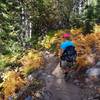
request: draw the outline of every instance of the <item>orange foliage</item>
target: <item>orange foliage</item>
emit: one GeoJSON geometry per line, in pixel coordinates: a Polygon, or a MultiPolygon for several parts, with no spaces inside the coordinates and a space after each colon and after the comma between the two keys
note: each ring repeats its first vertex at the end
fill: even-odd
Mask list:
{"type": "MultiPolygon", "coordinates": [[[[70,31],[72,36],[71,37],[73,42],[75,43],[77,52],[78,54],[77,60],[77,64],[80,66],[85,67],[88,65],[92,64],[92,61],[95,61],[93,60],[92,59],[95,59],[96,52],[100,52],[100,33],[94,33],[88,34],[85,36],[80,33],[82,33],[82,29],[81,28],[79,29],[71,29],[70,31]],[[93,55],[92,57],[90,56],[93,55]],[[89,56],[90,58],[88,58],[89,56]],[[91,58],[91,60],[89,59],[91,58]]],[[[56,48],[55,52],[57,52],[54,54],[59,55],[60,53],[60,45],[63,40],[62,35],[62,34],[66,32],[64,31],[57,30],[59,31],[55,32],[53,36],[51,37],[50,38],[48,34],[47,37],[49,37],[44,39],[48,41],[49,38],[49,42],[46,42],[46,41],[42,43],[48,45],[47,47],[49,47],[50,49],[51,45],[51,44],[55,44],[55,50],[56,48]]]]}
{"type": "Polygon", "coordinates": [[[80,35],[75,37],[74,39],[73,37],[73,40],[76,45],[76,49],[78,54],[77,61],[78,65],[83,67],[87,67],[86,66],[91,64],[94,63],[89,60],[90,58],[89,59],[87,58],[91,55],[93,55],[91,58],[92,61],[95,61],[92,59],[95,59],[96,52],[100,52],[100,34],[96,33],[93,33],[89,34],[85,36],[84,37],[81,33],[80,35]]]}
{"type": "Polygon", "coordinates": [[[80,29],[71,29],[70,31],[73,36],[79,35],[82,31],[82,28],[78,28],[80,29]]]}
{"type": "Polygon", "coordinates": [[[22,64],[23,65],[20,70],[25,74],[28,74],[30,71],[35,70],[40,68],[42,64],[43,65],[44,64],[44,60],[42,54],[35,50],[29,50],[27,54],[23,56],[21,60],[20,61],[22,64]]]}
{"type": "Polygon", "coordinates": [[[2,84],[3,89],[2,90],[4,94],[5,98],[5,100],[8,100],[8,97],[12,95],[14,96],[15,95],[15,91],[18,90],[20,90],[24,85],[25,87],[26,81],[20,77],[20,73],[13,71],[9,71],[5,73],[4,72],[3,79],[4,80],[2,84]]]}

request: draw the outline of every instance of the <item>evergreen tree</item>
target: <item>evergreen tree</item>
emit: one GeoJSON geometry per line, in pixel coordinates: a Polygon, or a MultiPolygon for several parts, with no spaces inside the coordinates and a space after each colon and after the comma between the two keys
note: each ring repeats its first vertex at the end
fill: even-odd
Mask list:
{"type": "Polygon", "coordinates": [[[97,5],[95,7],[95,19],[97,24],[100,24],[100,0],[97,0],[97,5]]]}

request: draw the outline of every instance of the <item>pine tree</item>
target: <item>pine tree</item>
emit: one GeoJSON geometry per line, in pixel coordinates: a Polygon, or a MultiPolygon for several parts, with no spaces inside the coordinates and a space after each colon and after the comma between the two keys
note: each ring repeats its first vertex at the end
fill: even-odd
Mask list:
{"type": "Polygon", "coordinates": [[[97,0],[97,5],[95,7],[95,19],[97,24],[100,24],[100,0],[97,0]]]}

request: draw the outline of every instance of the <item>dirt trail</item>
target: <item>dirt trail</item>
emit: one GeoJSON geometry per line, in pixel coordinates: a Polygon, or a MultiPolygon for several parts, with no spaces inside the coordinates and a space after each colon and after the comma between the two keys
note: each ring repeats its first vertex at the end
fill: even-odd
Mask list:
{"type": "Polygon", "coordinates": [[[43,100],[82,100],[80,94],[80,89],[74,85],[70,83],[65,82],[64,77],[64,76],[61,69],[60,68],[57,58],[52,54],[47,55],[49,56],[45,56],[46,60],[47,60],[47,64],[45,69],[43,73],[42,71],[41,78],[45,80],[45,92],[46,90],[43,100]]]}

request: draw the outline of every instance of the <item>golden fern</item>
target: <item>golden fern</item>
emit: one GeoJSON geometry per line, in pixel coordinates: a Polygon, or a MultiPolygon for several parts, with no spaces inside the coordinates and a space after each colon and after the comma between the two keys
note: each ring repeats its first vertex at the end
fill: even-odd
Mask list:
{"type": "Polygon", "coordinates": [[[3,81],[2,86],[3,87],[2,92],[4,93],[5,99],[6,100],[8,100],[9,95],[10,96],[14,96],[16,91],[16,90],[20,90],[24,85],[25,87],[26,81],[20,77],[20,73],[13,71],[9,71],[5,73],[4,73],[3,77],[3,81]]]}
{"type": "Polygon", "coordinates": [[[20,59],[20,61],[22,64],[23,66],[19,69],[25,74],[26,74],[31,71],[34,70],[39,69],[41,66],[42,65],[44,64],[44,59],[42,55],[42,54],[35,50],[29,50],[27,54],[22,57],[22,59],[20,59]]]}

